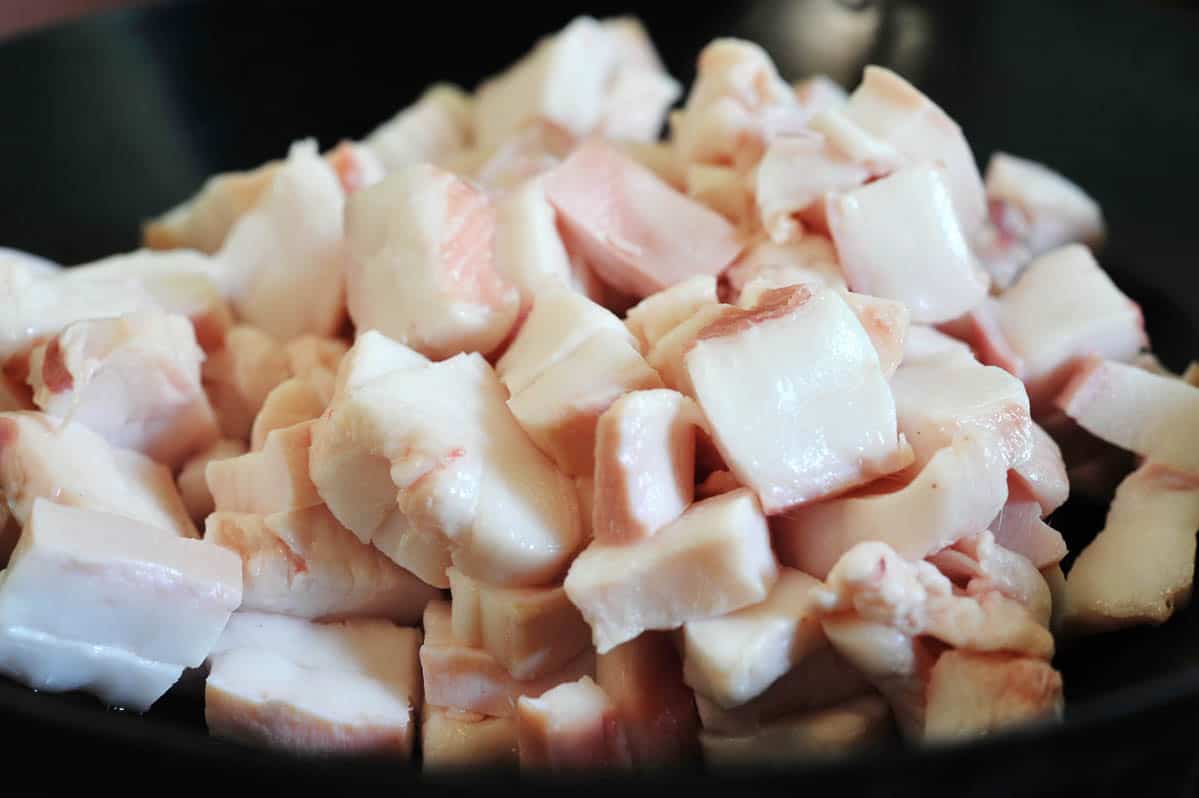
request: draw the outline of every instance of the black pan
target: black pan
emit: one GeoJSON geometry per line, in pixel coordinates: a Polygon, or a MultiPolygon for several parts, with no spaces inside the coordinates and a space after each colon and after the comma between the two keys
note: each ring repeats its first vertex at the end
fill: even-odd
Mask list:
{"type": "MultiPolygon", "coordinates": [[[[325,2],[171,4],[99,17],[0,44],[0,242],[72,264],[137,247],[140,222],[189,195],[213,172],[248,167],[282,155],[291,140],[315,135],[323,146],[365,133],[437,78],[471,85],[515,59],[537,35],[557,29],[576,13],[610,14],[630,7],[611,3],[493,4],[325,2]]],[[[1199,14],[1180,3],[1089,2],[885,3],[796,0],[738,4],[646,4],[640,11],[675,76],[690,82],[699,47],[716,35],[742,35],[764,43],[790,78],[812,70],[829,70],[851,84],[866,60],[891,66],[915,80],[962,124],[981,164],[997,148],[1046,162],[1078,181],[1103,204],[1111,235],[1102,260],[1119,284],[1143,306],[1155,350],[1175,370],[1199,352],[1199,232],[1194,199],[1199,180],[1199,14]]],[[[1184,609],[1169,624],[1091,639],[1062,650],[1055,662],[1065,674],[1068,703],[1065,724],[1053,730],[1025,730],[970,744],[919,752],[887,750],[827,765],[704,773],[700,770],[551,783],[578,792],[706,791],[780,793],[1014,795],[1086,790],[1089,795],[1189,793],[1199,784],[1199,612],[1184,609]]],[[[43,695],[0,680],[0,773],[7,786],[26,776],[44,785],[63,777],[123,789],[139,781],[164,790],[210,782],[235,787],[368,789],[384,785],[426,793],[504,790],[515,783],[512,773],[470,773],[434,781],[392,763],[303,760],[233,746],[206,738],[199,699],[172,693],[144,717],[104,709],[87,697],[43,695]]],[[[1099,529],[1104,509],[1072,500],[1053,520],[1076,550],[1099,529]]],[[[537,791],[548,785],[525,779],[520,789],[537,791]]]]}

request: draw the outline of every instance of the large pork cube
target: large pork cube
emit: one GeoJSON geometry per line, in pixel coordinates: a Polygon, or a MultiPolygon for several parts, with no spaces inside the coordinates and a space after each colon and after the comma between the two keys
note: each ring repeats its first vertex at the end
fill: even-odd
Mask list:
{"type": "Polygon", "coordinates": [[[872,173],[863,165],[832,146],[823,135],[809,133],[804,135],[781,137],[772,142],[755,171],[754,196],[762,226],[775,243],[784,242],[801,229],[795,217],[824,199],[826,194],[849,191],[864,184],[872,173]]]}
{"type": "Polygon", "coordinates": [[[358,329],[374,329],[434,359],[444,359],[462,351],[493,352],[508,335],[517,319],[520,301],[518,290],[497,273],[494,262],[495,210],[484,194],[453,174],[426,163],[403,168],[369,189],[356,193],[346,207],[346,236],[349,255],[347,279],[349,313],[358,329]]]}
{"type": "Polygon", "coordinates": [[[1038,255],[1063,245],[1078,242],[1097,250],[1102,245],[1105,235],[1105,225],[1100,206],[1077,185],[1040,163],[997,151],[991,157],[985,173],[985,186],[987,198],[991,205],[1002,204],[1002,211],[1013,211],[1019,214],[1019,223],[1005,232],[1018,238],[1033,256],[1038,255]]]}
{"type": "Polygon", "coordinates": [[[564,358],[546,369],[530,384],[510,397],[508,406],[513,415],[541,450],[551,457],[562,472],[572,477],[591,473],[595,471],[596,429],[600,416],[620,397],[628,392],[660,388],[662,383],[658,375],[628,342],[624,335],[596,334],[564,358]]]}
{"type": "Polygon", "coordinates": [[[561,587],[529,588],[508,588],[493,586],[470,577],[454,568],[448,573],[451,588],[453,629],[455,637],[463,642],[483,648],[517,680],[530,680],[554,672],[579,656],[590,644],[590,630],[561,587]]]}
{"type": "Polygon", "coordinates": [[[241,568],[236,556],[209,543],[177,537],[129,518],[59,505],[45,499],[37,499],[0,584],[0,626],[36,630],[60,639],[121,649],[141,658],[195,668],[202,663],[241,600],[241,568]]]}
{"type": "Polygon", "coordinates": [[[310,507],[321,504],[322,500],[309,474],[309,451],[315,422],[307,421],[293,426],[273,431],[269,434],[261,451],[247,453],[237,457],[210,462],[206,468],[206,480],[217,511],[266,514],[310,507]]]}
{"type": "Polygon", "coordinates": [[[640,342],[642,351],[648,353],[661,338],[690,317],[702,306],[718,303],[716,278],[709,275],[697,275],[647,297],[627,312],[625,324],[640,342]]]}
{"type": "Polygon", "coordinates": [[[286,352],[275,340],[259,329],[246,325],[238,325],[227,333],[223,348],[211,354],[202,366],[202,381],[218,419],[222,435],[227,438],[246,439],[250,437],[253,422],[270,392],[290,376],[290,368],[286,352]]]}
{"type": "Polygon", "coordinates": [[[638,767],[676,763],[690,759],[695,754],[698,720],[693,693],[683,682],[682,664],[668,633],[646,632],[597,658],[596,681],[614,703],[623,726],[632,763],[638,767]]]}
{"type": "Polygon", "coordinates": [[[907,303],[914,322],[935,323],[957,318],[982,301],[988,292],[988,281],[975,262],[966,237],[959,225],[946,183],[938,169],[928,165],[910,167],[868,185],[829,198],[827,208],[830,231],[851,290],[907,303]]]}
{"type": "Polygon", "coordinates": [[[1100,631],[1144,623],[1159,624],[1168,619],[1176,609],[1189,601],[1192,591],[1196,544],[1195,533],[1199,526],[1199,482],[1193,474],[1184,474],[1151,460],[1124,479],[1115,493],[1103,531],[1080,553],[1067,575],[1068,624],[1088,631],[1100,631]]]}
{"type": "Polygon", "coordinates": [[[452,551],[454,564],[465,573],[501,586],[542,585],[560,576],[580,542],[581,531],[575,487],[530,440],[505,404],[506,392],[489,365],[476,352],[419,369],[391,372],[335,401],[315,429],[310,456],[311,479],[335,516],[364,542],[371,541],[399,563],[438,587],[449,586],[443,575],[415,565],[404,553],[408,546],[423,543],[452,551]]]}
{"type": "Polygon", "coordinates": [[[631,545],[605,545],[593,543],[575,559],[565,580],[565,590],[590,625],[597,650],[602,654],[650,629],[668,630],[680,627],[689,621],[718,616],[764,600],[775,581],[778,573],[764,516],[752,492],[742,489],[696,503],[678,519],[648,538],[631,545]]]}
{"type": "Polygon", "coordinates": [[[435,706],[425,703],[421,719],[421,745],[422,767],[425,771],[448,770],[464,767],[487,767],[516,766],[519,761],[517,723],[514,717],[493,718],[476,713],[435,706]]]}
{"type": "Polygon", "coordinates": [[[215,502],[207,483],[206,472],[208,463],[240,456],[246,454],[246,446],[241,440],[222,439],[186,461],[177,478],[177,484],[180,495],[191,519],[200,525],[215,508],[215,502]]]}
{"type": "Polygon", "coordinates": [[[984,735],[1020,724],[1060,719],[1062,711],[1062,677],[1050,664],[1038,659],[953,650],[941,654],[931,671],[927,691],[925,739],[932,741],[959,741],[965,738],[984,735]]]}
{"type": "Polygon", "coordinates": [[[918,560],[986,527],[996,517],[1007,499],[1007,473],[1009,465],[1004,449],[984,434],[964,435],[932,456],[913,481],[888,492],[843,497],[802,507],[778,519],[775,532],[781,562],[822,578],[845,553],[863,541],[883,540],[908,560],[918,560]]]}
{"type": "MultiPolygon", "coordinates": [[[[268,394],[251,427],[250,450],[256,452],[262,450],[270,433],[319,418],[325,409],[326,403],[315,380],[304,377],[293,377],[279,384],[268,394]]],[[[332,380],[328,379],[329,390],[332,391],[332,380]]]]}
{"type": "Polygon", "coordinates": [[[567,248],[577,250],[605,283],[620,291],[640,298],[698,274],[716,275],[737,256],[741,246],[731,225],[719,214],[683,196],[646,169],[600,141],[588,141],[545,178],[546,193],[558,211],[568,237],[567,248]]]}
{"type": "Polygon", "coordinates": [[[872,342],[855,315],[835,291],[797,286],[767,292],[753,310],[730,310],[703,330],[684,359],[696,400],[710,423],[715,442],[736,478],[756,491],[766,513],[772,514],[858,485],[903,467],[910,456],[898,439],[894,403],[872,342]]]}
{"type": "Polygon", "coordinates": [[[286,161],[273,178],[261,201],[232,228],[218,256],[225,266],[237,316],[283,341],[307,333],[330,336],[336,333],[345,313],[343,216],[344,192],[333,169],[318,155],[314,141],[294,143],[286,161]]]}
{"type": "Polygon", "coordinates": [[[805,573],[792,569],[782,569],[774,586],[764,601],[721,617],[688,622],[684,627],[684,671],[687,684],[726,709],[740,705],[760,695],[810,653],[826,645],[812,594],[819,581],[805,573]]]}
{"type": "Polygon", "coordinates": [[[372,546],[361,542],[337,522],[323,505],[308,508],[263,516],[241,513],[217,512],[207,518],[205,540],[235,552],[242,560],[243,609],[285,614],[317,620],[358,616],[387,618],[401,624],[417,625],[427,603],[440,593],[397,565],[372,546]]]}
{"type": "Polygon", "coordinates": [[[1140,309],[1118,289],[1083,245],[1068,245],[1035,259],[1016,282],[999,298],[998,313],[1002,332],[1024,362],[1024,376],[1034,411],[1044,409],[1068,380],[1080,358],[1091,355],[1121,361],[1130,361],[1147,342],[1140,309]]]}
{"type": "Polygon", "coordinates": [[[592,529],[595,540],[602,544],[631,542],[647,537],[680,516],[694,499],[695,458],[697,429],[706,429],[706,423],[696,403],[676,392],[667,390],[647,390],[629,393],[619,399],[600,417],[595,438],[594,500],[592,529]]]}
{"type": "Polygon", "coordinates": [[[205,354],[197,345],[191,324],[181,316],[149,312],[115,318],[83,321],[68,326],[61,334],[32,350],[29,383],[34,389],[34,402],[49,415],[84,424],[118,447],[140,451],[174,469],[190,456],[215,442],[220,437],[216,419],[200,382],[200,366],[205,354]]]}
{"type": "Polygon", "coordinates": [[[590,678],[584,677],[578,681],[559,685],[536,698],[522,697],[518,700],[517,722],[521,768],[555,771],[583,768],[595,769],[626,766],[630,763],[626,737],[617,709],[605,692],[590,678]]]}
{"type": "Polygon", "coordinates": [[[60,504],[128,517],[163,530],[164,534],[194,538],[198,536],[172,480],[169,470],[138,453],[114,448],[90,429],[78,424],[61,423],[39,412],[0,413],[0,492],[14,520],[23,525],[28,521],[34,501],[39,498],[50,499],[60,504]]]}
{"type": "Polygon", "coordinates": [[[378,157],[387,172],[391,172],[411,164],[425,162],[443,164],[470,144],[472,137],[472,110],[470,97],[457,87],[447,83],[437,83],[426,89],[416,101],[404,108],[365,137],[362,143],[378,157]]]}

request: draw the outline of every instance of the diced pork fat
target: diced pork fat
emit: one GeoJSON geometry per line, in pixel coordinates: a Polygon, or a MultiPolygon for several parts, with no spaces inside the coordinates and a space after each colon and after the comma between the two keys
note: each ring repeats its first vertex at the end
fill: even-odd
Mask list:
{"type": "Polygon", "coordinates": [[[932,668],[927,689],[927,704],[924,736],[927,741],[949,742],[987,734],[1016,725],[1060,719],[1062,711],[1062,677],[1050,664],[1040,659],[952,650],[942,654],[932,668]]]}
{"type": "Polygon", "coordinates": [[[315,422],[307,421],[293,426],[272,431],[267,437],[262,450],[211,462],[206,466],[205,477],[217,511],[265,514],[303,509],[321,504],[322,500],[309,475],[309,451],[315,422]]]}
{"type": "Polygon", "coordinates": [[[445,166],[447,160],[469,146],[473,139],[471,98],[458,87],[444,83],[437,83],[426,89],[416,101],[376,128],[362,142],[377,157],[388,173],[416,163],[427,162],[445,166]]]}
{"type": "Polygon", "coordinates": [[[585,768],[594,769],[629,766],[630,761],[626,737],[617,709],[605,692],[590,678],[584,677],[578,681],[562,684],[535,698],[523,696],[517,702],[517,723],[521,769],[557,771],[585,768]]]}
{"type": "Polygon", "coordinates": [[[304,335],[286,342],[285,349],[291,373],[295,376],[306,377],[315,372],[322,371],[336,374],[341,361],[348,351],[349,345],[339,338],[333,338],[314,335],[304,335]]]}
{"type": "Polygon", "coordinates": [[[747,177],[731,167],[705,164],[692,164],[687,169],[685,179],[686,194],[692,199],[719,213],[739,230],[748,232],[757,226],[752,187],[747,177]]]}
{"type": "Polygon", "coordinates": [[[678,154],[669,141],[651,141],[620,140],[612,142],[623,154],[651,171],[667,184],[680,191],[686,191],[688,165],[678,154]]]}
{"type": "Polygon", "coordinates": [[[1009,473],[1009,498],[998,515],[988,526],[998,544],[1029,559],[1037,568],[1044,568],[1061,561],[1067,553],[1067,546],[1061,534],[1042,520],[1043,509],[1037,501],[1028,497],[1013,471],[1009,473]]]}
{"type": "Polygon", "coordinates": [[[1032,426],[1032,444],[1030,456],[1025,462],[1013,466],[1009,479],[1015,479],[1024,491],[1039,504],[1041,518],[1047,517],[1065,502],[1071,490],[1061,449],[1052,436],[1041,426],[1034,422],[1032,426]]]}
{"type": "Polygon", "coordinates": [[[519,750],[516,719],[512,717],[493,718],[476,713],[434,706],[425,703],[421,718],[421,747],[422,769],[433,772],[464,767],[515,767],[519,761],[519,750]]]}
{"type": "Polygon", "coordinates": [[[270,185],[281,165],[276,161],[249,171],[219,174],[209,178],[195,195],[144,226],[143,235],[146,246],[155,250],[167,250],[179,248],[195,249],[211,255],[219,251],[232,227],[257,204],[270,185]]]}
{"type": "Polygon", "coordinates": [[[604,20],[601,24],[614,46],[617,66],[607,85],[598,133],[608,139],[653,142],[659,137],[668,108],[681,96],[682,88],[666,71],[643,25],[636,18],[627,16],[604,20]]]}
{"type": "Polygon", "coordinates": [[[774,242],[782,243],[802,231],[797,216],[823,200],[827,194],[845,192],[861,186],[872,175],[867,168],[830,144],[825,136],[814,132],[806,132],[802,135],[781,137],[773,141],[756,167],[754,178],[754,198],[761,225],[774,242]]]}
{"type": "Polygon", "coordinates": [[[376,330],[366,330],[359,333],[353,345],[341,360],[337,368],[334,386],[334,397],[344,396],[348,392],[360,387],[375,378],[396,370],[421,367],[430,363],[428,359],[408,347],[389,338],[376,330]]]}
{"type": "Polygon", "coordinates": [[[988,296],[963,316],[940,325],[941,330],[968,344],[977,359],[985,365],[998,367],[1019,378],[1024,377],[1024,365],[1022,357],[1014,350],[1005,335],[999,321],[999,307],[997,298],[988,296]]]}
{"type": "Polygon", "coordinates": [[[721,303],[701,304],[693,314],[660,338],[646,356],[647,363],[658,372],[664,385],[668,388],[690,396],[694,396],[694,387],[686,370],[684,358],[702,331],[733,310],[733,306],[721,303]]]}
{"type": "Polygon", "coordinates": [[[791,86],[800,105],[808,112],[815,114],[827,108],[842,108],[848,99],[848,93],[836,81],[825,75],[820,74],[794,82],[791,86]]]}
{"type": "Polygon", "coordinates": [[[520,294],[522,315],[533,306],[535,295],[548,285],[572,285],[572,265],[558,231],[554,209],[547,199],[542,179],[534,178],[524,181],[496,203],[495,252],[495,268],[499,275],[516,287],[520,294]]]}
{"type": "Polygon", "coordinates": [[[1066,244],[1081,243],[1096,251],[1102,246],[1105,235],[1104,219],[1098,204],[1077,185],[1040,163],[1001,152],[995,152],[988,163],[985,176],[986,196],[992,206],[1001,205],[1000,217],[1007,216],[1007,211],[1019,214],[1019,223],[1004,231],[1008,235],[1018,238],[1033,257],[1066,244]]]}
{"type": "Polygon", "coordinates": [[[910,322],[910,314],[906,306],[901,302],[844,291],[841,296],[856,316],[869,337],[878,355],[883,375],[891,379],[903,358],[904,342],[910,322]]]}
{"type": "Polygon", "coordinates": [[[191,458],[182,467],[176,481],[180,495],[191,519],[198,524],[202,524],[204,520],[215,508],[215,503],[206,479],[206,470],[208,463],[240,456],[246,453],[246,446],[241,440],[221,439],[191,458]]]}
{"type": "Polygon", "coordinates": [[[835,250],[830,240],[815,234],[806,235],[780,244],[769,240],[759,241],[746,249],[742,255],[725,273],[741,307],[746,308],[754,306],[766,290],[801,283],[823,287],[845,289],[846,285],[835,250]]]}
{"type": "Polygon", "coordinates": [[[676,284],[643,300],[627,312],[625,325],[637,338],[641,345],[641,351],[647,353],[668,333],[690,317],[702,306],[717,303],[717,289],[715,277],[708,275],[697,275],[676,284]]]}
{"type": "Polygon", "coordinates": [[[251,427],[250,442],[250,451],[262,451],[269,433],[319,418],[326,405],[313,381],[306,377],[293,377],[277,385],[267,396],[251,427]]]}
{"type": "Polygon", "coordinates": [[[992,532],[985,530],[980,533],[963,538],[950,547],[927,558],[946,576],[969,595],[981,595],[993,590],[1025,606],[1033,618],[1048,628],[1051,611],[1051,597],[1049,588],[1037,565],[1028,558],[999,544],[992,532]]]}
{"type": "MultiPolygon", "coordinates": [[[[538,178],[562,162],[577,144],[576,138],[566,130],[548,121],[539,119],[527,122],[492,150],[474,150],[469,157],[472,162],[445,167],[459,174],[473,175],[475,181],[486,189],[492,198],[505,199],[518,191],[520,187],[541,182],[538,178]]],[[[545,202],[544,192],[537,192],[541,196],[536,198],[537,206],[545,202]]],[[[534,199],[535,195],[526,198],[534,199]]]]}
{"type": "Polygon", "coordinates": [[[253,423],[269,393],[291,375],[286,351],[276,341],[259,329],[246,325],[237,325],[226,334],[224,347],[207,357],[201,369],[202,381],[218,419],[223,437],[249,440],[253,423]]]}

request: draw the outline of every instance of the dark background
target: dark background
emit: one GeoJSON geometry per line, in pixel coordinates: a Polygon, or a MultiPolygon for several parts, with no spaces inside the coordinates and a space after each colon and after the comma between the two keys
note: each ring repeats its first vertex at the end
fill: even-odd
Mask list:
{"type": "MultiPolygon", "coordinates": [[[[0,42],[0,245],[27,249],[70,264],[137,247],[141,222],[188,196],[213,172],[250,167],[284,154],[291,140],[315,135],[323,147],[363,134],[413,99],[432,80],[452,80],[468,88],[521,55],[538,35],[554,31],[579,12],[603,15],[631,10],[622,3],[503,4],[322,2],[243,2],[157,4],[0,42]]],[[[1199,177],[1199,15],[1188,3],[1136,2],[836,2],[832,0],[765,0],[756,3],[646,4],[638,10],[676,77],[689,84],[698,50],[715,35],[741,35],[764,43],[788,79],[827,70],[852,87],[867,60],[893,66],[918,84],[962,124],[981,165],[996,148],[1046,162],[1083,185],[1104,207],[1111,237],[1102,259],[1121,286],[1143,306],[1156,351],[1175,369],[1199,352],[1199,231],[1195,201],[1199,177]]],[[[1057,661],[1067,678],[1068,723],[1052,737],[1027,734],[944,753],[882,755],[851,767],[691,778],[686,784],[643,780],[619,785],[619,791],[702,790],[794,793],[801,788],[877,794],[1056,795],[1070,785],[1092,796],[1194,792],[1199,741],[1199,620],[1188,610],[1164,627],[1111,635],[1064,648],[1057,661]]],[[[39,695],[0,680],[0,773],[47,779],[105,774],[121,783],[168,778],[229,783],[347,783],[356,777],[410,782],[413,776],[395,766],[339,768],[260,758],[203,737],[197,703],[169,696],[147,719],[100,711],[87,700],[39,695]],[[61,752],[61,768],[21,768],[47,752],[61,752]]],[[[1103,511],[1076,503],[1054,520],[1076,548],[1099,529],[1103,511]]],[[[502,790],[507,783],[499,776],[458,786],[502,790]]],[[[594,781],[571,792],[618,789],[594,781]]]]}

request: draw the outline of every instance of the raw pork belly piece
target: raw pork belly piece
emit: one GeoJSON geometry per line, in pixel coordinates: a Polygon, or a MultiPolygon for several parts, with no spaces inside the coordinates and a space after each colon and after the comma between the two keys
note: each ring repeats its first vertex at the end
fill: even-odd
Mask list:
{"type": "Polygon", "coordinates": [[[698,275],[682,281],[643,300],[627,312],[625,325],[638,339],[642,351],[648,353],[661,338],[690,317],[702,306],[718,303],[716,278],[710,275],[698,275]]]}
{"type": "Polygon", "coordinates": [[[362,142],[377,157],[387,172],[392,172],[414,163],[429,162],[442,165],[469,145],[473,137],[471,98],[457,87],[446,83],[437,83],[426,89],[416,101],[376,128],[362,142]]]}
{"type": "Polygon", "coordinates": [[[223,347],[209,356],[202,366],[202,382],[219,421],[222,435],[227,438],[249,439],[253,422],[270,392],[291,375],[286,350],[267,334],[256,328],[246,325],[237,325],[227,333],[223,347]]]}
{"type": "Polygon", "coordinates": [[[243,513],[217,512],[207,518],[205,540],[235,552],[242,560],[243,609],[278,613],[317,620],[353,617],[382,617],[408,626],[419,623],[426,604],[440,593],[390,561],[382,552],[362,542],[341,526],[322,504],[314,507],[263,516],[243,513]]]}
{"type": "Polygon", "coordinates": [[[616,707],[603,690],[588,676],[577,681],[563,684],[548,691],[538,698],[522,697],[518,700],[517,717],[521,769],[538,769],[556,771],[584,768],[622,767],[630,764],[626,737],[616,707]]]}
{"type": "Polygon", "coordinates": [[[1062,711],[1062,677],[1050,664],[1040,659],[952,650],[941,654],[931,671],[927,691],[925,739],[931,741],[949,741],[984,735],[1009,726],[1037,721],[1060,719],[1062,711]]]}
{"type": "Polygon", "coordinates": [[[364,542],[372,542],[400,564],[435,586],[446,587],[445,559],[424,559],[432,552],[452,552],[453,563],[465,573],[503,586],[537,586],[559,577],[582,540],[576,488],[529,439],[505,404],[506,392],[487,363],[476,352],[418,369],[391,372],[336,400],[314,429],[309,465],[314,484],[334,515],[364,542]],[[424,562],[414,561],[414,551],[424,562]]]}
{"type": "Polygon", "coordinates": [[[178,490],[189,515],[194,522],[202,524],[204,520],[215,508],[215,503],[206,478],[207,463],[237,457],[246,453],[247,446],[241,440],[221,439],[188,460],[182,468],[177,478],[178,490]]]}
{"type": "Polygon", "coordinates": [[[515,767],[519,761],[517,723],[514,717],[494,718],[471,712],[435,706],[425,703],[421,719],[421,745],[422,767],[425,771],[448,770],[465,766],[478,767],[515,767]]]}
{"type": "Polygon", "coordinates": [[[702,330],[684,360],[696,399],[709,422],[717,447],[737,479],[755,490],[769,515],[842,491],[907,466],[911,454],[898,438],[894,402],[871,339],[842,297],[832,289],[812,289],[802,285],[768,291],[753,310],[732,309],[702,330]]]}
{"type": "Polygon", "coordinates": [[[211,734],[245,743],[313,753],[375,753],[405,759],[411,756],[422,699],[418,651],[422,637],[418,629],[397,627],[387,620],[362,619],[326,624],[255,613],[235,613],[212,655],[205,693],[205,718],[211,734]]]}
{"type": "Polygon", "coordinates": [[[508,335],[516,321],[520,305],[519,291],[496,271],[494,253],[496,211],[485,195],[459,177],[428,164],[413,164],[390,175],[380,183],[351,197],[346,210],[346,236],[348,251],[347,292],[350,317],[359,329],[375,329],[433,359],[443,359],[464,351],[493,352],[508,335]]]}
{"type": "Polygon", "coordinates": [[[863,293],[901,301],[909,305],[912,321],[926,323],[944,322],[958,317],[980,303],[987,294],[988,280],[978,267],[953,208],[950,194],[940,170],[928,165],[910,167],[868,185],[829,198],[827,210],[832,237],[850,289],[863,293]]]}
{"type": "Polygon", "coordinates": [[[201,384],[200,369],[205,354],[197,345],[191,324],[183,317],[154,311],[118,317],[77,322],[31,352],[29,380],[36,404],[49,415],[86,425],[117,447],[139,451],[172,468],[179,466],[191,455],[213,444],[219,437],[217,421],[201,384]]]}
{"type": "Polygon", "coordinates": [[[722,216],[680,194],[653,174],[608,145],[596,140],[582,144],[567,160],[544,179],[547,195],[556,208],[567,235],[567,250],[577,250],[604,282],[621,292],[641,298],[698,274],[716,275],[734,260],[742,247],[732,227],[722,216]]]}
{"type": "Polygon", "coordinates": [[[1074,183],[1040,163],[997,151],[991,157],[985,173],[985,187],[987,198],[992,207],[992,219],[998,210],[1001,222],[1009,219],[1009,213],[1019,214],[1018,219],[1012,219],[1004,233],[1018,239],[1035,256],[1069,243],[1082,243],[1095,250],[1102,246],[1105,236],[1105,226],[1101,209],[1095,201],[1074,183]]]}
{"type": "Polygon", "coordinates": [[[1068,245],[1036,258],[1013,285],[1001,295],[998,305],[999,322],[1005,336],[1024,363],[1024,378],[1035,415],[1043,412],[1069,379],[1081,358],[1092,356],[1128,362],[1148,343],[1139,307],[1124,295],[1103,271],[1088,249],[1080,245],[1068,245]]]}
{"type": "Polygon", "coordinates": [[[824,135],[810,132],[803,135],[780,137],[771,143],[754,173],[754,198],[762,227],[774,242],[781,244],[800,230],[796,216],[810,209],[829,194],[850,191],[864,184],[872,174],[865,166],[831,145],[824,135]]]}
{"type": "Polygon", "coordinates": [[[649,629],[670,630],[691,621],[718,616],[764,600],[777,578],[778,568],[769,544],[769,532],[758,502],[750,491],[742,489],[699,502],[674,521],[638,543],[623,545],[592,544],[575,559],[565,580],[566,592],[592,628],[593,641],[601,655],[649,629]],[[695,573],[705,573],[704,580],[695,580],[695,573]]]}
{"type": "Polygon", "coordinates": [[[217,510],[231,512],[266,514],[306,508],[321,504],[322,500],[309,475],[309,451],[315,422],[308,421],[294,426],[272,431],[268,436],[262,450],[227,459],[210,462],[206,468],[206,480],[217,510]]]}
{"type": "Polygon", "coordinates": [[[702,305],[687,319],[676,326],[656,342],[646,357],[647,363],[658,371],[666,387],[688,395],[694,395],[694,388],[685,368],[684,358],[703,330],[732,310],[733,306],[720,303],[702,305]]]}

